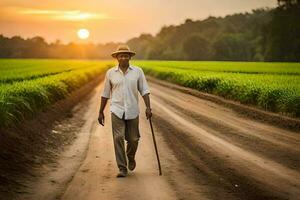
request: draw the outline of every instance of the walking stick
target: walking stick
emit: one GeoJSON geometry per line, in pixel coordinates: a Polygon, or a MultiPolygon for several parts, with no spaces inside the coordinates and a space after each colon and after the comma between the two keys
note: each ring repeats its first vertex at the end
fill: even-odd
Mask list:
{"type": "Polygon", "coordinates": [[[152,124],[151,117],[149,118],[150,124],[150,125],[152,133],[153,140],[155,149],[158,162],[159,172],[160,177],[162,175],[160,162],[157,148],[155,137],[153,130],[152,124]]]}

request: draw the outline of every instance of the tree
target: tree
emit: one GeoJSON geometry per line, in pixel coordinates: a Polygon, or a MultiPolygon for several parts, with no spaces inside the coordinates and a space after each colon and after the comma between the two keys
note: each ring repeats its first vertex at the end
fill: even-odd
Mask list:
{"type": "Polygon", "coordinates": [[[242,34],[225,34],[221,36],[220,36],[213,45],[214,53],[215,51],[214,56],[215,60],[238,60],[247,61],[251,60],[251,47],[247,40],[246,39],[242,34]]]}
{"type": "Polygon", "coordinates": [[[209,52],[210,52],[209,48],[210,44],[206,39],[199,35],[190,35],[192,36],[188,36],[183,43],[183,51],[189,60],[208,60],[209,58],[209,52]]]}
{"type": "Polygon", "coordinates": [[[299,0],[286,0],[284,1],[279,1],[280,6],[273,11],[273,16],[271,22],[265,27],[264,36],[264,43],[263,47],[266,61],[300,61],[300,37],[299,39],[300,31],[300,7],[299,0]]]}

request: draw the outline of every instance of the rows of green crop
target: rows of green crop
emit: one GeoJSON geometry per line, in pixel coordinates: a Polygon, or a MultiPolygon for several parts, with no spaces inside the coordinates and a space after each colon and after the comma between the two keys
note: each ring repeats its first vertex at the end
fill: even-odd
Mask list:
{"type": "MultiPolygon", "coordinates": [[[[69,95],[69,94],[100,74],[104,73],[109,66],[108,62],[96,62],[92,63],[87,61],[84,63],[80,63],[81,67],[78,67],[70,71],[61,72],[57,74],[29,80],[25,78],[23,81],[17,81],[10,84],[0,84],[0,127],[9,127],[29,117],[29,118],[35,115],[40,110],[69,95]]],[[[31,61],[34,63],[45,64],[44,61],[31,61]]],[[[51,61],[54,65],[61,61],[51,61]]],[[[32,72],[39,71],[34,68],[32,68],[32,72]]],[[[51,64],[45,68],[51,68],[51,64]]]]}
{"type": "MultiPolygon", "coordinates": [[[[291,116],[300,117],[300,75],[289,75],[281,73],[276,74],[272,73],[265,73],[259,74],[219,72],[204,70],[200,66],[198,70],[194,68],[191,69],[173,66],[169,67],[167,65],[161,66],[149,65],[149,62],[140,62],[140,64],[146,74],[153,76],[157,78],[169,81],[188,87],[214,94],[246,104],[250,104],[269,111],[276,112],[291,116]]],[[[223,63],[226,65],[230,65],[230,63],[223,63]]],[[[299,71],[298,67],[294,72],[299,71]]],[[[241,67],[241,71],[246,70],[241,67]]]]}
{"type": "Polygon", "coordinates": [[[300,75],[300,63],[288,63],[254,62],[232,62],[210,61],[134,61],[135,65],[146,67],[160,67],[176,69],[193,70],[200,71],[223,72],[241,73],[254,74],[265,74],[300,75]]]}
{"type": "Polygon", "coordinates": [[[31,59],[0,59],[0,84],[11,83],[18,81],[30,80],[40,78],[57,74],[65,72],[69,72],[73,70],[81,69],[82,68],[86,68],[95,64],[96,63],[92,61],[76,60],[57,60],[45,59],[41,60],[31,59]]]}

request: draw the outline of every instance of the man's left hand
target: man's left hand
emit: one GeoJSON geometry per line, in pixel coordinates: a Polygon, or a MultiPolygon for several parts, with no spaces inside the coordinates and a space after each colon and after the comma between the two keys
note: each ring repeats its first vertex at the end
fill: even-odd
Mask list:
{"type": "Polygon", "coordinates": [[[152,116],[151,108],[146,108],[146,111],[145,111],[147,119],[151,118],[152,116]]]}

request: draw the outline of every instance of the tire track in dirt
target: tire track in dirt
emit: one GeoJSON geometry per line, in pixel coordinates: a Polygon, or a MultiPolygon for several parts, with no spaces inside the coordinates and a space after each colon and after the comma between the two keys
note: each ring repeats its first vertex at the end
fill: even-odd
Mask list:
{"type": "MultiPolygon", "coordinates": [[[[245,147],[247,143],[241,145],[233,144],[239,142],[237,139],[232,141],[226,140],[209,129],[205,129],[201,124],[195,122],[194,116],[189,114],[189,112],[182,112],[183,109],[178,109],[180,106],[186,109],[194,97],[174,91],[162,87],[155,84],[151,84],[152,92],[152,105],[157,107],[155,116],[159,119],[160,123],[155,124],[160,131],[164,133],[174,151],[182,154],[185,162],[191,162],[200,173],[198,177],[203,178],[212,179],[211,185],[217,185],[225,188],[230,192],[235,194],[237,198],[246,199],[296,199],[300,194],[299,188],[300,184],[299,167],[299,160],[291,161],[286,165],[279,164],[278,159],[266,157],[267,154],[260,155],[255,151],[251,151],[245,147]],[[183,97],[180,103],[175,101],[179,96],[183,97]],[[218,178],[224,179],[224,184],[220,184],[218,178]],[[178,107],[171,106],[170,100],[178,107]],[[293,162],[296,166],[286,166],[293,162]],[[186,146],[190,147],[188,149],[184,148],[186,146]],[[168,97],[169,102],[165,101],[168,97]]],[[[273,150],[268,142],[272,142],[280,144],[282,149],[286,147],[291,153],[293,148],[288,148],[289,144],[296,147],[299,140],[296,133],[282,130],[288,139],[283,142],[279,141],[277,137],[284,136],[278,132],[278,128],[267,125],[258,125],[255,121],[252,125],[252,130],[261,132],[248,135],[257,137],[259,134],[263,134],[265,129],[272,131],[276,130],[273,134],[275,139],[270,132],[267,137],[263,136],[257,139],[263,138],[267,140],[259,144],[265,146],[267,151],[272,152],[273,150]]],[[[227,109],[203,100],[202,103],[193,104],[192,108],[194,113],[198,113],[204,115],[208,113],[202,113],[206,108],[217,119],[219,114],[222,122],[231,114],[231,121],[236,118],[235,127],[243,126],[245,119],[237,118],[240,117],[227,109]],[[223,111],[224,115],[220,115],[223,111]]],[[[216,131],[220,133],[228,131],[221,126],[212,122],[216,131]]],[[[295,148],[291,158],[295,157],[300,148],[295,148]]],[[[241,138],[241,130],[238,129],[234,132],[238,132],[237,136],[241,138]]],[[[250,122],[247,126],[251,126],[250,122]]],[[[280,163],[285,163],[284,160],[280,163]]]]}
{"type": "MultiPolygon", "coordinates": [[[[278,142],[262,138],[256,135],[251,134],[254,128],[246,130],[243,127],[242,129],[237,126],[233,126],[229,123],[224,122],[207,116],[201,113],[197,112],[190,108],[183,105],[184,102],[178,103],[160,95],[157,96],[154,92],[154,96],[157,97],[166,104],[174,108],[174,112],[178,114],[183,115],[186,117],[190,116],[192,122],[197,124],[207,131],[229,142],[231,142],[240,147],[260,154],[269,158],[273,159],[281,164],[293,169],[300,169],[300,149],[295,145],[291,145],[289,147],[287,143],[283,144],[278,142]]],[[[300,142],[296,145],[300,146],[300,142]]]]}
{"type": "Polygon", "coordinates": [[[155,87],[153,87],[156,93],[163,97],[164,96],[180,105],[184,105],[188,104],[189,106],[185,108],[190,108],[198,111],[208,117],[216,119],[243,131],[247,131],[252,134],[263,139],[272,141],[282,145],[286,145],[286,147],[290,147],[292,144],[295,147],[299,147],[300,139],[299,137],[300,131],[296,132],[291,131],[279,128],[272,126],[246,118],[230,109],[212,102],[187,94],[155,84],[155,87]],[[264,135],[259,133],[264,132],[264,135]],[[239,126],[236,125],[237,122],[239,126]]]}

